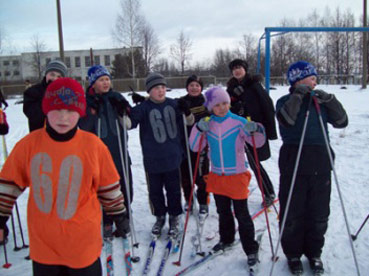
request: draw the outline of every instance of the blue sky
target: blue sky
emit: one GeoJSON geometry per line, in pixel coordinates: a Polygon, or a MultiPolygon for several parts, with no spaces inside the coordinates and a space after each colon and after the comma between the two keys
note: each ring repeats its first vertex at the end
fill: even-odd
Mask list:
{"type": "MultiPolygon", "coordinates": [[[[174,43],[181,29],[193,41],[192,50],[192,62],[205,61],[213,57],[215,49],[224,48],[234,49],[242,38],[242,34],[253,33],[258,37],[262,35],[265,27],[278,26],[283,18],[296,20],[304,18],[314,10],[323,15],[326,8],[330,8],[332,13],[338,6],[343,12],[349,8],[357,20],[362,14],[363,0],[308,0],[302,1],[280,0],[213,0],[209,1],[193,0],[141,0],[141,10],[144,16],[154,29],[164,49],[163,55],[169,56],[168,47],[174,43]]],[[[46,45],[47,50],[58,50],[58,42],[56,8],[56,0],[0,0],[0,27],[5,37],[3,41],[3,54],[14,54],[26,51],[32,51],[31,38],[37,34],[46,45]]],[[[94,48],[99,49],[119,46],[113,40],[111,35],[120,6],[120,0],[61,0],[63,24],[64,46],[65,50],[94,48]]]]}

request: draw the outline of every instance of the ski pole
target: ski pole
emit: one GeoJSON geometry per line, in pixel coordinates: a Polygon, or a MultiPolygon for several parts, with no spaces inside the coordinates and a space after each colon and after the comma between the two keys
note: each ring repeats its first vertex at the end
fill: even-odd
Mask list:
{"type": "MultiPolygon", "coordinates": [[[[254,167],[256,167],[256,163],[254,158],[250,151],[251,150],[249,150],[247,145],[244,146],[247,157],[250,162],[251,163],[252,163],[254,167]]],[[[277,217],[279,217],[279,213],[275,205],[274,201],[273,200],[272,205],[274,210],[275,210],[277,217]]],[[[267,186],[262,186],[267,189],[264,190],[264,192],[266,192],[269,197],[270,195],[270,193],[266,187],[267,186]]],[[[263,181],[263,185],[267,185],[265,184],[264,184],[265,182],[263,181]]]]}
{"type": "MultiPolygon", "coordinates": [[[[118,141],[119,151],[121,160],[124,179],[126,191],[127,199],[127,207],[130,220],[130,224],[131,232],[135,232],[134,227],[131,209],[131,205],[130,190],[127,176],[126,167],[125,167],[123,154],[122,143],[120,135],[119,125],[118,118],[114,121],[116,122],[116,126],[118,141]]],[[[134,249],[134,248],[139,246],[135,244],[134,238],[134,234],[131,234],[130,237],[131,243],[132,255],[131,259],[133,262],[137,262],[140,260],[139,256],[135,256],[134,249]]],[[[123,125],[125,125],[125,121],[123,121],[123,125]]]]}
{"type": "Polygon", "coordinates": [[[369,217],[369,213],[368,215],[364,221],[359,228],[355,235],[351,235],[352,239],[353,240],[355,241],[356,240],[358,235],[362,229],[363,227],[366,223],[369,217]]]}
{"type": "Polygon", "coordinates": [[[14,245],[14,249],[12,250],[17,251],[18,251],[22,249],[21,247],[17,246],[17,242],[15,230],[15,224],[13,214],[11,216],[11,222],[13,235],[14,245]]]}
{"type": "MultiPolygon", "coordinates": [[[[267,206],[265,200],[264,190],[263,183],[260,170],[260,165],[257,150],[256,146],[255,137],[254,133],[251,133],[252,142],[253,148],[253,152],[255,157],[255,161],[257,172],[258,181],[259,187],[260,188],[263,202],[264,211],[267,227],[269,239],[270,244],[272,253],[272,259],[274,262],[275,257],[274,252],[273,243],[271,235],[269,220],[267,209],[267,206]]],[[[250,121],[250,118],[248,118],[248,121],[250,121]]]]}
{"type": "MultiPolygon", "coordinates": [[[[279,246],[280,245],[284,230],[290,205],[295,184],[296,177],[302,150],[304,140],[307,126],[307,124],[310,112],[310,107],[312,102],[312,98],[314,91],[312,91],[310,95],[308,106],[306,111],[305,116],[302,132],[300,140],[297,154],[295,163],[289,191],[284,212],[282,222],[280,227],[280,231],[279,236],[276,247],[275,252],[272,256],[276,256],[278,252],[279,246]]],[[[272,276],[276,260],[273,260],[272,265],[269,276],[272,276]]]]}
{"type": "Polygon", "coordinates": [[[317,99],[316,96],[312,95],[316,111],[317,111],[320,124],[328,154],[334,177],[336,185],[337,190],[339,197],[344,218],[348,235],[349,241],[351,248],[355,265],[356,266],[357,274],[359,276],[360,274],[359,268],[356,255],[351,236],[348,220],[345,209],[342,195],[335,168],[332,155],[330,148],[328,139],[325,127],[323,121],[321,113],[321,110],[317,99]]]}
{"type": "Polygon", "coordinates": [[[6,247],[6,241],[4,236],[3,242],[2,242],[4,254],[5,264],[4,263],[3,268],[7,268],[6,269],[10,267],[11,265],[12,264],[8,262],[7,252],[6,247]]]}
{"type": "MultiPolygon", "coordinates": [[[[187,156],[189,172],[190,179],[193,180],[190,197],[192,197],[192,205],[189,204],[189,210],[186,211],[190,211],[190,206],[194,206],[194,210],[196,215],[195,218],[197,228],[197,232],[199,245],[200,255],[204,253],[202,251],[201,238],[200,227],[200,223],[198,215],[198,210],[196,202],[197,198],[196,192],[194,191],[195,187],[195,183],[196,179],[193,178],[192,167],[191,157],[190,153],[188,137],[188,133],[186,123],[186,118],[185,114],[183,114],[183,118],[184,132],[186,147],[187,156]]],[[[201,156],[201,150],[200,152],[199,150],[200,154],[201,156]]]]}
{"type": "Polygon", "coordinates": [[[25,244],[24,237],[23,233],[22,226],[19,213],[19,209],[16,201],[15,204],[15,205],[17,217],[19,227],[22,241],[23,245],[22,248],[28,248],[29,246],[25,244]]]}
{"type": "MultiPolygon", "coordinates": [[[[191,206],[192,200],[193,190],[195,182],[195,179],[197,175],[198,168],[201,150],[200,151],[205,135],[206,134],[202,133],[200,139],[199,144],[199,148],[196,160],[196,164],[195,164],[193,181],[192,185],[191,192],[189,200],[189,206],[191,206]]],[[[186,217],[183,231],[182,240],[181,238],[180,252],[179,256],[178,261],[172,263],[175,265],[179,266],[181,265],[181,261],[183,250],[186,232],[187,227],[188,223],[189,217],[190,208],[188,208],[186,215],[186,217]]]]}

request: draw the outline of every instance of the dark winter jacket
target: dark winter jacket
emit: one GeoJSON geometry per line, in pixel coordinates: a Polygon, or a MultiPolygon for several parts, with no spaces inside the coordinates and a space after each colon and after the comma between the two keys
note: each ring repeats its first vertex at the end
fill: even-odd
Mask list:
{"type": "Polygon", "coordinates": [[[140,139],[142,150],[145,170],[150,173],[161,173],[171,171],[179,168],[183,157],[183,152],[181,140],[183,136],[183,118],[181,113],[177,106],[177,101],[167,97],[163,103],[156,103],[149,99],[136,106],[131,109],[130,116],[132,123],[132,128],[136,128],[139,123],[140,125],[140,139]]]}
{"type": "Polygon", "coordinates": [[[30,132],[37,129],[43,128],[44,126],[46,116],[44,114],[42,110],[42,100],[44,96],[46,89],[48,85],[46,82],[46,78],[45,76],[41,82],[32,86],[24,91],[23,98],[24,98],[23,103],[23,112],[28,119],[28,123],[30,132]]]}
{"type": "MultiPolygon", "coordinates": [[[[86,112],[87,116],[80,119],[79,123],[79,127],[84,130],[100,135],[100,137],[104,143],[109,149],[110,153],[112,154],[113,160],[120,175],[123,175],[122,164],[121,162],[120,151],[116,121],[118,120],[120,139],[122,146],[122,153],[124,157],[124,147],[125,149],[124,141],[128,141],[128,134],[124,140],[123,128],[117,112],[111,103],[110,98],[115,98],[119,101],[123,101],[127,102],[123,96],[119,92],[115,92],[111,88],[109,92],[97,95],[90,89],[86,94],[87,107],[86,112]],[[92,114],[92,109],[96,110],[96,114],[92,114]],[[100,123],[100,131],[98,131],[98,126],[100,123]]],[[[131,164],[130,157],[128,156],[129,165],[131,164]]]]}
{"type": "MultiPolygon", "coordinates": [[[[210,116],[210,114],[205,106],[203,105],[205,101],[205,97],[201,93],[199,96],[193,97],[188,94],[182,97],[181,98],[181,99],[185,99],[189,107],[191,112],[194,116],[195,122],[197,122],[202,118],[208,116],[210,116]]],[[[188,126],[187,125],[188,135],[189,135],[192,128],[192,125],[188,126]]]]}
{"type": "MultiPolygon", "coordinates": [[[[260,161],[267,160],[271,155],[268,140],[272,140],[277,139],[274,104],[268,93],[264,89],[260,82],[260,76],[252,76],[246,75],[244,79],[240,82],[235,78],[230,79],[227,84],[227,91],[231,98],[231,111],[234,113],[246,118],[250,117],[252,121],[261,123],[265,128],[267,138],[266,142],[262,147],[257,149],[258,155],[260,161]]],[[[253,146],[247,145],[252,153],[253,155],[252,147],[253,146]]]]}
{"type": "MultiPolygon", "coordinates": [[[[300,142],[306,114],[309,103],[309,95],[302,98],[295,93],[295,88],[291,88],[289,94],[282,97],[277,101],[276,108],[276,114],[279,124],[280,134],[282,138],[283,142],[280,152],[279,161],[279,165],[281,173],[292,174],[296,162],[298,147],[300,142]]],[[[331,169],[329,158],[326,148],[325,142],[317,111],[313,103],[309,107],[309,115],[307,123],[302,152],[300,159],[298,173],[304,175],[321,174],[329,172],[331,169]]],[[[346,112],[340,102],[332,95],[331,101],[320,104],[321,114],[325,130],[328,138],[328,123],[332,124],[335,128],[342,128],[347,126],[348,120],[346,112]]],[[[332,148],[330,153],[334,154],[332,148]]]]}

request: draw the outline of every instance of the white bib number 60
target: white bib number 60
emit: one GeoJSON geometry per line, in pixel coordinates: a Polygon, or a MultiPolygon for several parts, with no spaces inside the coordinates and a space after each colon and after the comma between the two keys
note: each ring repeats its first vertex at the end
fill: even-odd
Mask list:
{"type": "MultiPolygon", "coordinates": [[[[83,168],[82,167],[82,163],[79,157],[75,155],[68,155],[62,162],[60,169],[57,193],[56,201],[57,213],[60,218],[66,220],[72,217],[76,211],[80,188],[83,168]]],[[[31,161],[31,179],[33,187],[33,195],[37,206],[41,212],[50,213],[53,203],[53,196],[52,181],[47,173],[52,173],[52,161],[50,156],[46,153],[39,153],[33,157],[31,161]]]]}

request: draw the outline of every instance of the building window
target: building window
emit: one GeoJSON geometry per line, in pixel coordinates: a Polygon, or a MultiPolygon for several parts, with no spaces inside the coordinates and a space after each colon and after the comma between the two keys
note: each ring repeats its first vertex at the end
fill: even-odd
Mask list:
{"type": "Polygon", "coordinates": [[[19,64],[19,60],[13,60],[12,63],[13,66],[18,66],[19,64]]]}
{"type": "Polygon", "coordinates": [[[14,77],[15,76],[19,76],[20,74],[20,72],[16,70],[14,71],[13,72],[14,77]]]}
{"type": "Polygon", "coordinates": [[[110,60],[110,56],[109,55],[105,55],[104,58],[105,66],[110,66],[111,65],[110,60]]]}
{"type": "Polygon", "coordinates": [[[67,67],[67,68],[71,68],[71,58],[69,57],[65,57],[65,63],[67,67]]]}
{"type": "Polygon", "coordinates": [[[9,65],[9,61],[8,60],[4,60],[3,63],[4,66],[8,66],[9,65]]]}
{"type": "Polygon", "coordinates": [[[91,61],[90,56],[85,56],[85,67],[90,67],[91,65],[91,61]]]}
{"type": "Polygon", "coordinates": [[[81,58],[79,57],[75,57],[75,67],[79,68],[81,65],[81,58]]]}
{"type": "Polygon", "coordinates": [[[8,71],[3,72],[5,73],[5,76],[10,76],[10,72],[8,71]]]}
{"type": "Polygon", "coordinates": [[[96,65],[100,65],[100,56],[94,56],[94,64],[96,65]]]}
{"type": "Polygon", "coordinates": [[[51,62],[51,58],[46,58],[46,66],[51,62]]]}

